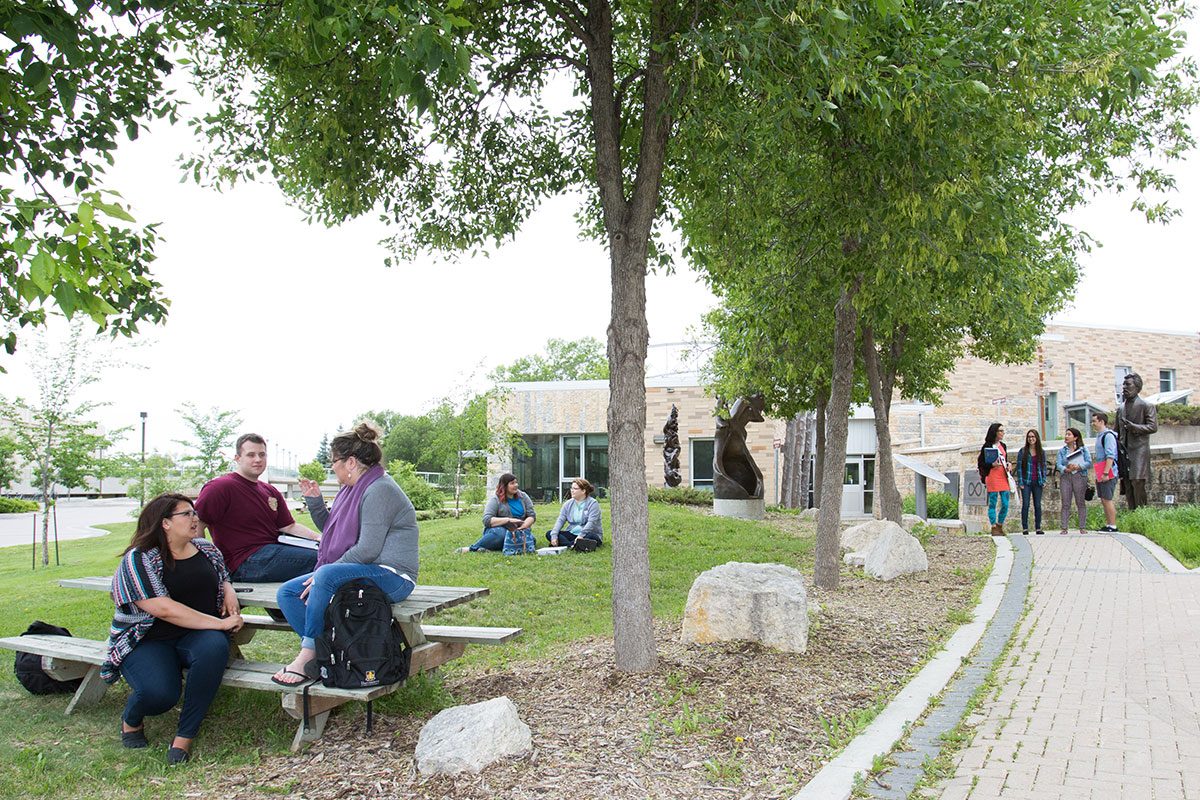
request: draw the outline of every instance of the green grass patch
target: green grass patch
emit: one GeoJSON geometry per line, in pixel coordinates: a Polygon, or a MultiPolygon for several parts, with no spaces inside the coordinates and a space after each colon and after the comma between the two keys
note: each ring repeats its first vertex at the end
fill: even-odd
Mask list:
{"type": "MultiPolygon", "coordinates": [[[[202,791],[206,779],[231,766],[257,762],[262,754],[286,751],[297,724],[281,710],[278,694],[222,688],[197,741],[193,761],[182,769],[166,770],[164,752],[177,720],[177,711],[147,721],[147,734],[153,746],[145,751],[124,750],[119,743],[118,720],[128,690],[122,682],[111,688],[99,705],[64,716],[68,696],[33,697],[17,684],[10,668],[0,669],[0,699],[6,711],[0,718],[0,797],[170,797],[202,791]]],[[[509,557],[491,553],[457,554],[455,548],[474,542],[483,527],[478,516],[421,522],[420,582],[428,584],[489,587],[491,595],[435,616],[438,624],[522,626],[524,636],[502,647],[474,646],[441,673],[477,666],[501,667],[510,661],[539,658],[582,637],[611,635],[611,518],[605,501],[606,543],[596,553],[509,557]]],[[[790,537],[765,524],[713,517],[681,506],[652,504],[650,543],[652,606],[657,619],[679,619],[692,581],[700,572],[727,561],[776,562],[806,568],[811,563],[812,537],[790,537]]],[[[132,532],[133,522],[104,526],[112,535],[61,543],[61,566],[31,571],[27,547],[0,548],[0,592],[7,613],[0,620],[0,636],[18,635],[36,618],[64,626],[80,637],[104,639],[113,609],[105,593],[59,588],[58,579],[112,574],[132,532]]],[[[427,716],[455,702],[440,675],[413,682],[376,705],[381,713],[427,716]]],[[[249,659],[278,661],[290,658],[299,642],[283,632],[261,632],[243,650],[249,659]]],[[[542,506],[535,529],[540,541],[552,523],[558,507],[542,506]]],[[[665,721],[686,727],[690,723],[680,697],[665,721]]],[[[735,778],[735,761],[715,765],[723,780],[735,778]]],[[[264,794],[287,793],[289,786],[263,786],[264,794]]],[[[363,713],[352,703],[349,713],[363,713]]],[[[312,525],[306,515],[297,520],[312,525]]]]}
{"type": "Polygon", "coordinates": [[[1118,512],[1118,528],[1122,531],[1142,534],[1165,549],[1189,569],[1200,567],[1200,506],[1188,505],[1171,508],[1156,508],[1146,507],[1131,511],[1118,512]]]}

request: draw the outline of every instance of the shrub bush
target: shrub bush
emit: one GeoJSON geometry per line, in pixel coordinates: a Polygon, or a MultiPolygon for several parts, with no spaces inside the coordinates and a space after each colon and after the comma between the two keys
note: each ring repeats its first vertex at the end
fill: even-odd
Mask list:
{"type": "Polygon", "coordinates": [[[1160,424],[1171,425],[1200,425],[1200,406],[1184,405],[1172,403],[1157,406],[1157,419],[1160,424]]]}
{"type": "Polygon", "coordinates": [[[406,461],[395,459],[388,464],[388,471],[391,476],[400,486],[418,511],[441,509],[443,505],[443,495],[438,489],[416,474],[415,465],[406,461]]]}
{"type": "Polygon", "coordinates": [[[648,496],[649,501],[673,504],[711,507],[713,500],[713,492],[702,489],[681,486],[676,488],[669,488],[649,487],[648,496]]]}
{"type": "MultiPolygon", "coordinates": [[[[932,492],[927,494],[927,507],[929,518],[940,519],[959,519],[959,506],[957,498],[945,492],[932,492]]],[[[910,494],[903,498],[902,505],[904,513],[915,514],[916,503],[915,495],[910,494]]]]}
{"type": "Polygon", "coordinates": [[[38,505],[36,502],[15,498],[0,497],[0,513],[24,513],[38,510],[38,505]]]}
{"type": "Polygon", "coordinates": [[[325,481],[328,476],[328,470],[318,461],[314,461],[299,465],[298,470],[300,477],[310,480],[321,482],[325,481]]]}

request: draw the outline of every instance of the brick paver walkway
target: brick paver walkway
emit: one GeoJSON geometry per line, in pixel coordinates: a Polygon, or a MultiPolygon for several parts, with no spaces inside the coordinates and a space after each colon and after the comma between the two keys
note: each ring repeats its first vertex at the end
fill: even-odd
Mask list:
{"type": "Polygon", "coordinates": [[[942,800],[1034,800],[1200,800],[1200,574],[1150,574],[1114,536],[1050,534],[1031,538],[1035,560],[1029,600],[1032,606],[996,676],[1001,689],[972,716],[978,727],[973,743],[959,755],[954,778],[940,786],[942,800]]]}

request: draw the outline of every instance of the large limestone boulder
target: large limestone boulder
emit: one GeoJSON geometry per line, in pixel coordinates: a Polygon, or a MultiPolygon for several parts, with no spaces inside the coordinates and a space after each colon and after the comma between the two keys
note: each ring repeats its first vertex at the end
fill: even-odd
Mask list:
{"type": "Polygon", "coordinates": [[[807,647],[808,609],[803,575],[794,568],[778,564],[729,562],[706,571],[695,580],[689,592],[683,622],[682,641],[686,643],[709,643],[723,641],[752,641],[785,652],[803,653],[807,647]]]}
{"type": "Polygon", "coordinates": [[[889,531],[904,531],[901,527],[895,523],[888,520],[869,520],[869,521],[855,525],[841,532],[841,549],[853,552],[867,551],[883,533],[889,531]]]}
{"type": "Polygon", "coordinates": [[[415,751],[418,769],[423,774],[455,774],[464,772],[479,773],[483,768],[500,759],[528,754],[532,749],[531,729],[520,719],[515,705],[506,695],[483,702],[450,708],[438,713],[421,729],[415,751]]]}
{"type": "Polygon", "coordinates": [[[880,580],[889,581],[899,576],[928,570],[928,560],[925,552],[920,543],[916,538],[895,526],[896,530],[889,530],[880,535],[866,553],[863,565],[865,573],[880,580]]]}

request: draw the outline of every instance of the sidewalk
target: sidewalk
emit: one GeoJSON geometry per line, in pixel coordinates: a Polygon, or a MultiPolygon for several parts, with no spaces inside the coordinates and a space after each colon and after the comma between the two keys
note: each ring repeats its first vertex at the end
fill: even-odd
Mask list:
{"type": "MultiPolygon", "coordinates": [[[[100,500],[72,499],[59,499],[57,510],[58,536],[60,541],[105,535],[108,532],[91,526],[114,522],[133,522],[135,518],[133,511],[138,507],[136,499],[116,498],[100,500]]],[[[0,547],[17,546],[29,547],[32,542],[34,528],[33,511],[28,513],[0,515],[0,547]]],[[[39,543],[41,534],[41,521],[39,516],[36,529],[39,543]]],[[[50,531],[51,548],[53,548],[54,530],[52,520],[50,531]]]]}
{"type": "Polygon", "coordinates": [[[1035,559],[1029,600],[1031,608],[996,676],[1001,692],[984,703],[969,722],[978,723],[973,743],[959,754],[954,777],[938,787],[942,800],[1006,800],[1200,800],[1200,574],[1153,574],[1115,537],[1094,534],[1061,536],[1029,537],[1035,559]]]}

